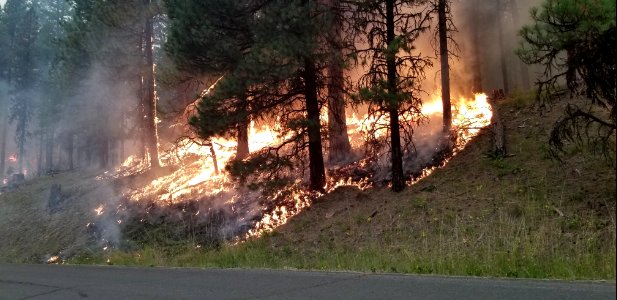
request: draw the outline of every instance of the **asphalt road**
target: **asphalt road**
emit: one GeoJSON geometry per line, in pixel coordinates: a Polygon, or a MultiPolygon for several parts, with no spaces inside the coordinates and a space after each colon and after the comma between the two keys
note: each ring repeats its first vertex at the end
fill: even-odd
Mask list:
{"type": "Polygon", "coordinates": [[[364,274],[360,273],[341,273],[293,271],[221,269],[128,268],[124,267],[42,265],[0,265],[0,299],[501,299],[616,299],[616,283],[588,282],[518,280],[428,276],[364,274]]]}

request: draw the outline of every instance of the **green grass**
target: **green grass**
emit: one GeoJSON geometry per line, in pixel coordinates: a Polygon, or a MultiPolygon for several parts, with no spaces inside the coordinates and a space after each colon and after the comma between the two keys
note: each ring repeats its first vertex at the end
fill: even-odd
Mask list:
{"type": "Polygon", "coordinates": [[[557,108],[552,115],[541,116],[531,108],[533,95],[522,93],[506,100],[501,107],[507,129],[507,140],[510,157],[491,157],[485,154],[489,146],[489,136],[481,136],[446,167],[403,193],[395,194],[383,189],[375,189],[364,192],[351,189],[337,191],[292,220],[273,234],[238,245],[225,245],[219,249],[196,249],[188,243],[171,251],[149,248],[132,253],[115,252],[108,255],[112,263],[124,264],[259,268],[284,268],[461,275],[538,278],[587,279],[615,279],[615,172],[603,157],[585,149],[570,152],[562,164],[546,155],[546,139],[552,123],[545,120],[556,119],[560,112],[557,108]]]}
{"type": "MultiPolygon", "coordinates": [[[[189,240],[170,239],[167,228],[144,229],[143,237],[129,249],[105,251],[91,247],[75,251],[67,263],[200,267],[265,268],[288,268],[318,270],[348,270],[368,272],[385,272],[530,278],[589,279],[615,280],[616,251],[615,232],[615,202],[616,196],[614,162],[588,149],[568,150],[560,163],[546,155],[547,135],[561,111],[557,108],[541,116],[533,108],[528,94],[507,99],[501,106],[509,155],[503,158],[486,155],[491,143],[488,134],[483,134],[443,168],[401,193],[393,193],[384,188],[375,188],[364,191],[349,187],[337,189],[272,233],[246,242],[199,247],[189,240]]],[[[27,244],[42,238],[29,231],[34,236],[18,239],[11,235],[19,249],[27,249],[27,244]]],[[[7,201],[0,197],[0,214],[18,206],[18,201],[7,201]]],[[[0,260],[19,261],[19,254],[8,256],[0,244],[0,260]]],[[[37,250],[36,254],[53,252],[61,246],[37,250]]],[[[30,221],[14,218],[10,220],[26,226],[30,221]]],[[[33,201],[22,195],[19,201],[33,201]]]]}
{"type": "Polygon", "coordinates": [[[106,263],[124,265],[243,268],[288,268],[318,270],[351,270],[369,272],[383,272],[483,276],[534,278],[585,279],[614,279],[615,269],[615,254],[608,251],[602,251],[591,241],[563,252],[563,245],[546,240],[546,232],[541,232],[531,235],[524,234],[526,228],[517,227],[505,219],[503,225],[495,230],[501,237],[488,233],[474,240],[464,238],[470,233],[462,223],[458,228],[463,242],[459,244],[444,233],[450,228],[439,227],[427,233],[420,233],[416,242],[418,247],[412,247],[401,245],[395,248],[385,249],[380,247],[356,248],[336,242],[325,243],[314,249],[297,249],[290,245],[272,247],[268,237],[238,245],[229,245],[217,250],[203,250],[187,245],[170,248],[155,248],[148,246],[141,250],[129,253],[119,251],[111,252],[90,261],[77,257],[72,263],[106,263]]]}

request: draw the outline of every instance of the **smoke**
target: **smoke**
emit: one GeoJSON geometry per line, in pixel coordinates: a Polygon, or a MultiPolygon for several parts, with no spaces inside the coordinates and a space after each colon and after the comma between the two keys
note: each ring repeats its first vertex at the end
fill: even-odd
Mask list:
{"type": "MultiPolygon", "coordinates": [[[[158,201],[161,195],[172,194],[173,184],[180,181],[168,174],[160,177],[165,187],[155,187],[143,196],[152,200],[140,202],[129,199],[131,194],[115,186],[124,184],[111,177],[105,177],[97,182],[96,189],[85,196],[95,201],[91,211],[93,221],[88,232],[100,247],[119,246],[127,236],[137,238],[140,232],[134,228],[145,225],[171,226],[173,238],[202,237],[208,239],[233,237],[246,232],[267,214],[273,211],[272,205],[279,204],[271,199],[263,199],[260,192],[238,187],[228,182],[195,184],[189,187],[191,194],[183,196],[186,202],[158,201]],[[100,204],[101,214],[93,210],[100,204]]],[[[139,107],[140,99],[138,77],[121,76],[122,64],[103,60],[95,60],[85,75],[71,85],[71,91],[63,96],[60,102],[37,101],[36,112],[57,111],[50,130],[54,140],[51,152],[52,170],[67,170],[71,164],[80,169],[117,166],[131,155],[141,156],[143,152],[138,130],[143,117],[139,107]]],[[[451,72],[452,98],[471,97],[474,91],[489,91],[504,88],[503,66],[501,58],[505,54],[506,76],[511,89],[524,89],[523,69],[513,52],[517,44],[516,30],[522,25],[529,22],[528,8],[540,1],[517,1],[518,6],[506,6],[499,12],[494,0],[477,0],[473,1],[454,1],[452,7],[453,21],[459,30],[452,35],[458,46],[451,45],[450,49],[459,56],[451,58],[451,72]],[[478,76],[480,81],[478,87],[473,87],[478,76]],[[499,34],[505,37],[500,44],[499,34]],[[495,25],[500,22],[501,30],[495,25]]],[[[433,160],[441,137],[442,122],[440,114],[435,114],[418,124],[409,124],[413,130],[413,146],[405,155],[405,170],[409,173],[417,173],[433,160]]],[[[416,52],[433,57],[435,65],[427,71],[422,87],[425,92],[422,96],[425,103],[432,101],[440,92],[439,68],[432,33],[427,32],[416,45],[416,52]]],[[[49,143],[42,134],[29,139],[28,153],[30,170],[48,159],[41,151],[49,143]]],[[[376,162],[379,173],[375,175],[376,180],[388,180],[390,159],[387,153],[376,162]]],[[[8,106],[8,85],[0,83],[0,108],[6,113],[8,106]]],[[[183,169],[189,174],[199,174],[199,169],[211,162],[200,160],[183,169]]],[[[117,37],[109,37],[97,41],[102,45],[118,45],[117,37]]],[[[44,99],[56,96],[32,91],[32,99],[44,99]]],[[[133,186],[150,186],[155,182],[150,178],[133,186]]],[[[17,152],[13,140],[9,138],[8,153],[17,152]]],[[[160,100],[171,102],[174,94],[160,92],[170,98],[160,100]]],[[[361,70],[351,70],[350,75],[361,73],[361,70]]],[[[163,119],[160,128],[169,125],[163,119]]],[[[177,137],[170,133],[169,141],[177,137]]],[[[197,240],[196,243],[204,243],[208,240],[197,240]]],[[[367,109],[360,107],[356,113],[367,109]]],[[[349,117],[355,111],[348,110],[349,117]]],[[[139,176],[139,171],[131,175],[139,176]]]]}
{"type": "Polygon", "coordinates": [[[453,69],[454,76],[453,85],[462,91],[470,91],[474,84],[474,77],[480,80],[480,89],[487,92],[497,89],[508,89],[508,92],[519,90],[526,90],[531,89],[535,75],[535,68],[525,66],[514,53],[519,44],[518,32],[522,26],[531,23],[529,11],[533,6],[537,6],[543,1],[539,0],[511,0],[507,1],[479,0],[472,0],[468,1],[453,1],[452,6],[453,21],[459,31],[453,35],[460,48],[459,57],[460,65],[455,65],[453,69]],[[460,85],[465,81],[467,85],[460,85]]]}

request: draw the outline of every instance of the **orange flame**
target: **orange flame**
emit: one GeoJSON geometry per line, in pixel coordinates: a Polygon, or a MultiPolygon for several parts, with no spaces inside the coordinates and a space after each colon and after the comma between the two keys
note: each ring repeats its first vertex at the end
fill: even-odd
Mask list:
{"type": "MultiPolygon", "coordinates": [[[[161,157],[166,164],[176,166],[177,170],[168,175],[157,178],[141,188],[127,193],[128,198],[135,201],[156,199],[162,204],[169,204],[202,197],[219,196],[225,199],[225,204],[232,205],[239,198],[239,188],[222,169],[235,155],[236,140],[231,139],[217,138],[211,140],[210,146],[204,146],[187,139],[180,142],[174,151],[161,157]],[[213,154],[216,158],[216,166],[214,165],[213,154]]],[[[490,124],[492,111],[485,94],[477,94],[474,99],[461,98],[453,102],[453,130],[458,133],[459,138],[453,154],[460,152],[470,140],[478,134],[482,128],[490,124]]],[[[301,188],[301,180],[291,187],[291,200],[262,215],[261,218],[249,232],[248,236],[258,236],[282,225],[311,204],[313,198],[321,195],[308,192],[301,188]]],[[[278,128],[269,126],[258,126],[252,121],[249,132],[250,151],[257,151],[266,147],[276,145],[287,137],[280,134],[278,128]]],[[[374,117],[366,115],[360,116],[354,113],[347,119],[348,131],[353,147],[357,149],[362,146],[362,141],[371,125],[378,121],[374,117]]],[[[129,157],[116,172],[114,176],[120,176],[137,172],[145,169],[147,165],[135,157],[129,157]]],[[[329,183],[325,191],[329,192],[341,186],[355,186],[363,190],[372,185],[368,178],[356,182],[348,178],[329,183]]],[[[435,96],[432,100],[424,104],[421,110],[422,114],[431,117],[439,117],[442,113],[441,96],[435,96]]],[[[429,175],[435,168],[422,170],[422,175],[413,182],[429,175]]],[[[387,135],[386,128],[376,131],[378,137],[387,135]]],[[[95,210],[98,215],[102,214],[104,208],[101,206],[95,210]]],[[[283,196],[281,191],[270,200],[283,196]]],[[[322,114],[322,119],[326,120],[328,115],[322,114]]]]}

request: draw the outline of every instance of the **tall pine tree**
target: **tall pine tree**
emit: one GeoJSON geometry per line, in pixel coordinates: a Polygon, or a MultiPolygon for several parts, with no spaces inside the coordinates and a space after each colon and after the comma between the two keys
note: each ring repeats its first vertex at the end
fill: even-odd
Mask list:
{"type": "MultiPolygon", "coordinates": [[[[245,163],[265,172],[273,172],[283,166],[292,166],[301,156],[302,149],[308,149],[310,188],[314,190],[323,190],[325,186],[325,171],[321,140],[320,108],[324,101],[319,95],[324,86],[321,73],[326,56],[321,28],[327,26],[317,4],[311,1],[264,1],[253,13],[245,17],[248,26],[239,33],[250,37],[251,44],[248,48],[230,47],[228,52],[238,54],[237,64],[227,71],[212,95],[205,97],[198,105],[199,114],[190,121],[199,134],[205,138],[226,133],[232,130],[248,116],[252,119],[277,119],[291,136],[284,143],[293,147],[292,153],[281,153],[279,148],[269,148],[254,160],[250,160],[245,163]],[[263,163],[264,158],[273,164],[263,163]]],[[[215,49],[224,47],[229,39],[215,40],[202,40],[201,43],[209,43],[215,49]]],[[[217,56],[213,60],[218,61],[227,55],[217,56]]]]}
{"type": "Polygon", "coordinates": [[[25,170],[26,143],[29,135],[30,120],[34,109],[34,97],[33,93],[35,86],[36,77],[35,72],[35,51],[36,39],[39,29],[36,13],[31,4],[20,0],[8,0],[5,6],[5,14],[9,45],[9,55],[12,59],[9,63],[8,77],[10,86],[10,97],[11,101],[10,120],[16,124],[15,140],[18,148],[18,172],[23,173],[25,170]]]}
{"type": "MultiPolygon", "coordinates": [[[[387,119],[390,139],[391,178],[392,190],[396,192],[402,191],[405,187],[405,175],[403,169],[403,148],[400,141],[405,137],[400,134],[410,128],[401,125],[400,119],[404,118],[404,124],[409,124],[414,121],[408,118],[417,118],[420,112],[421,102],[419,97],[420,83],[424,76],[424,68],[430,65],[430,61],[414,52],[414,43],[423,31],[427,31],[428,21],[428,15],[421,9],[427,1],[399,0],[384,0],[382,1],[357,1],[356,6],[356,11],[354,15],[356,30],[366,43],[368,47],[360,47],[357,51],[359,60],[368,71],[360,80],[360,98],[370,104],[376,117],[387,119]]],[[[410,142],[411,136],[405,138],[410,142]]]]}

